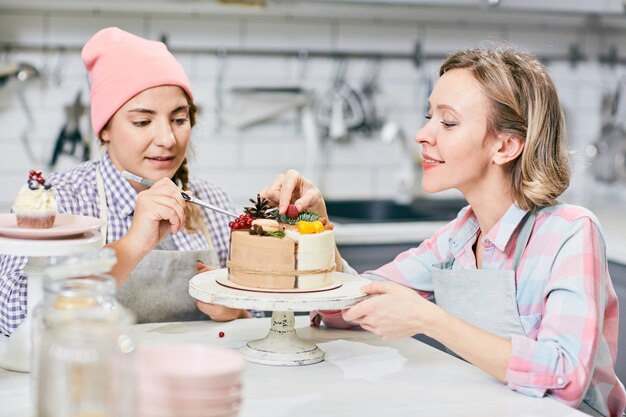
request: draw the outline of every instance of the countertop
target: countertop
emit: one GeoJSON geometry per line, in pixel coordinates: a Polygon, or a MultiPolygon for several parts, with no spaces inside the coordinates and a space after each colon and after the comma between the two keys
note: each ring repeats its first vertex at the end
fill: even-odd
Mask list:
{"type": "MultiPolygon", "coordinates": [[[[417,221],[419,222],[371,223],[335,224],[336,243],[341,245],[382,244],[417,243],[429,237],[439,228],[443,226],[448,222],[417,221]]],[[[609,260],[626,266],[626,207],[607,205],[591,209],[600,221],[607,248],[607,255],[609,260]]]]}
{"type": "MultiPolygon", "coordinates": [[[[379,417],[383,416],[406,417],[422,416],[437,417],[502,417],[574,417],[587,415],[549,398],[533,398],[514,392],[474,366],[411,338],[385,341],[366,331],[355,330],[351,331],[308,327],[308,316],[296,316],[296,329],[301,338],[314,342],[326,353],[326,360],[317,364],[292,367],[273,366],[248,363],[243,374],[243,403],[238,417],[379,417]]],[[[237,348],[252,340],[264,337],[270,328],[270,318],[260,319],[244,319],[226,323],[209,322],[161,323],[135,326],[135,340],[142,344],[160,344],[190,342],[237,348]]],[[[29,397],[30,375],[0,370],[0,394],[1,414],[5,417],[30,417],[35,415],[29,397]]]]}

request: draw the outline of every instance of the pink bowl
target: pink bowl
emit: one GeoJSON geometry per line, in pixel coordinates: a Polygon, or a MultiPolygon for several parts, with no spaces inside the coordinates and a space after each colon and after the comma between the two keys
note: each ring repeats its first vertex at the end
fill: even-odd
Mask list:
{"type": "Polygon", "coordinates": [[[239,352],[226,348],[196,344],[172,344],[148,346],[139,348],[137,353],[138,363],[138,373],[141,380],[149,380],[159,384],[191,386],[229,387],[240,383],[240,376],[245,364],[245,360],[239,352]]]}
{"type": "Polygon", "coordinates": [[[190,415],[184,416],[180,415],[174,410],[168,410],[153,414],[149,412],[144,412],[140,411],[138,415],[140,417],[235,417],[239,414],[239,410],[234,410],[229,412],[223,413],[214,414],[210,412],[194,415],[190,415]]]}
{"type": "Polygon", "coordinates": [[[176,410],[162,410],[156,413],[152,413],[148,411],[139,411],[138,416],[141,417],[236,417],[239,413],[239,409],[227,412],[221,413],[214,413],[210,411],[206,412],[206,411],[199,414],[187,415],[183,415],[179,414],[176,410]]]}
{"type": "Polygon", "coordinates": [[[203,403],[198,403],[192,404],[185,401],[175,399],[171,399],[168,401],[161,400],[159,403],[139,398],[138,405],[140,409],[156,412],[163,409],[170,409],[190,413],[207,411],[216,412],[224,412],[240,408],[241,400],[240,398],[223,402],[207,401],[203,403]]]}
{"type": "Polygon", "coordinates": [[[228,408],[241,402],[241,392],[234,392],[229,395],[220,397],[213,396],[203,397],[194,396],[192,397],[181,395],[175,392],[169,392],[165,394],[158,394],[154,391],[151,392],[139,389],[137,393],[138,403],[145,404],[151,407],[167,407],[184,408],[190,410],[196,410],[220,408],[228,408]]]}
{"type": "Polygon", "coordinates": [[[173,387],[168,385],[156,384],[153,382],[144,380],[139,382],[137,389],[139,395],[146,397],[156,397],[173,398],[190,402],[199,401],[214,400],[233,399],[241,397],[242,389],[240,384],[227,388],[216,388],[194,387],[193,389],[173,387]]]}
{"type": "Polygon", "coordinates": [[[138,403],[139,416],[144,416],[165,417],[169,416],[176,417],[211,417],[234,416],[238,414],[241,402],[237,401],[230,404],[217,406],[209,404],[203,407],[189,407],[184,403],[173,403],[167,406],[161,406],[156,404],[141,402],[138,403]]]}

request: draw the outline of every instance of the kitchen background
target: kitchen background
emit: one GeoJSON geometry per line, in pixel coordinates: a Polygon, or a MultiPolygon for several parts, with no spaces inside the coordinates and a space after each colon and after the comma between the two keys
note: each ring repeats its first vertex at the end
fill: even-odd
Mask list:
{"type": "MultiPolygon", "coordinates": [[[[567,116],[573,171],[572,185],[561,200],[590,207],[602,221],[613,280],[622,306],[626,304],[626,75],[626,21],[623,0],[179,0],[0,0],[0,211],[6,212],[31,167],[46,172],[71,166],[100,152],[88,124],[88,81],[79,55],[83,43],[101,27],[116,26],[147,38],[164,40],[187,69],[201,113],[193,135],[192,172],[224,187],[240,208],[281,171],[294,167],[318,183],[328,200],[388,200],[406,204],[418,198],[420,207],[434,201],[435,212],[459,196],[454,192],[425,196],[420,189],[419,149],[412,138],[424,121],[428,93],[437,76],[438,65],[446,54],[461,48],[507,44],[523,47],[541,56],[555,80],[567,116]]],[[[431,233],[435,223],[423,222],[377,225],[337,225],[337,241],[345,257],[359,270],[379,265],[431,233]]],[[[620,351],[626,346],[626,309],[622,308],[620,327],[620,351]]],[[[617,361],[618,375],[626,381],[626,359],[617,361]]]]}
{"type": "MultiPolygon", "coordinates": [[[[0,209],[7,211],[29,168],[60,169],[80,162],[85,155],[99,152],[88,124],[88,81],[79,55],[82,44],[101,27],[114,25],[151,39],[164,39],[189,73],[201,113],[194,135],[193,172],[223,186],[241,206],[279,172],[294,167],[317,181],[328,199],[393,199],[404,202],[419,194],[419,153],[413,139],[425,116],[425,101],[443,55],[460,48],[507,43],[518,45],[542,56],[555,79],[568,117],[574,175],[571,187],[563,199],[583,205],[601,200],[626,202],[626,172],[620,118],[610,135],[601,136],[602,125],[613,121],[602,113],[602,103],[619,88],[626,65],[626,22],[621,1],[488,1],[484,0],[412,1],[268,1],[265,7],[243,7],[211,0],[138,0],[132,1],[0,0],[0,209]]],[[[457,195],[446,193],[428,198],[444,198],[457,195]]]]}

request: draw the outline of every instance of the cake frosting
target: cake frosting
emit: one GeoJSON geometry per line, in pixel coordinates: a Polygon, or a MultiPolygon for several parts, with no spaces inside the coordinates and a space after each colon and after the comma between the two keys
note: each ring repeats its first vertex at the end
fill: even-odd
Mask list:
{"type": "Polygon", "coordinates": [[[257,206],[231,223],[230,245],[228,267],[228,279],[236,284],[259,289],[304,290],[312,290],[325,287],[332,283],[332,276],[335,269],[335,239],[331,224],[320,218],[318,214],[310,212],[297,213],[290,209],[290,216],[268,215],[262,207],[262,202],[251,200],[257,206]],[[266,215],[275,219],[265,218],[266,215]]]}
{"type": "Polygon", "coordinates": [[[15,213],[18,227],[31,228],[50,228],[54,223],[58,209],[58,204],[55,199],[51,186],[44,178],[40,171],[30,171],[29,178],[26,184],[22,186],[15,199],[12,209],[13,213],[15,213]]]}

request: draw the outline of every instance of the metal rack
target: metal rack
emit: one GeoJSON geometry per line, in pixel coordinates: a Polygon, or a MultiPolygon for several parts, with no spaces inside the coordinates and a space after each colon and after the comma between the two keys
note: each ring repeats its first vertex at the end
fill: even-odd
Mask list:
{"type": "MultiPolygon", "coordinates": [[[[322,50],[304,48],[298,49],[258,49],[215,47],[208,48],[170,47],[170,51],[175,54],[191,54],[214,55],[219,57],[236,56],[263,57],[292,58],[304,59],[313,58],[344,59],[370,59],[393,60],[408,60],[413,62],[416,67],[420,67],[425,61],[441,61],[446,57],[447,53],[423,51],[422,44],[418,41],[412,51],[404,53],[400,52],[364,51],[322,50]]],[[[71,52],[80,53],[83,45],[41,45],[5,42],[0,44],[0,50],[6,53],[18,51],[27,52],[56,52],[60,53],[71,52]]],[[[569,62],[571,66],[594,60],[582,52],[578,44],[572,44],[567,52],[559,54],[538,54],[538,59],[547,64],[554,62],[569,62]]],[[[598,62],[612,66],[626,64],[626,57],[620,57],[617,48],[613,45],[606,54],[598,54],[596,58],[598,62]]]]}

